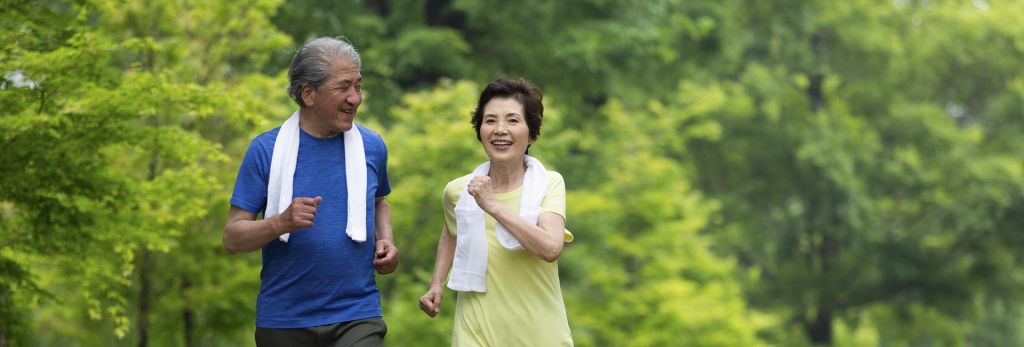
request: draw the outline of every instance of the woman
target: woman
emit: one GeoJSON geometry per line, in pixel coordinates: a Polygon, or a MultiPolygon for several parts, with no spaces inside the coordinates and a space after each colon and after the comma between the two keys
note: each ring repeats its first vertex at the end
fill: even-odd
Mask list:
{"type": "Polygon", "coordinates": [[[573,346],[559,283],[557,260],[565,243],[573,238],[565,229],[565,185],[560,173],[546,170],[540,162],[526,154],[539,135],[543,116],[542,94],[539,89],[526,80],[499,79],[490,83],[482,92],[471,118],[477,137],[489,159],[469,174],[449,182],[444,190],[443,201],[445,224],[441,232],[430,289],[420,299],[420,309],[433,318],[439,313],[443,295],[442,281],[453,271],[447,287],[458,292],[452,346],[573,346]]]}

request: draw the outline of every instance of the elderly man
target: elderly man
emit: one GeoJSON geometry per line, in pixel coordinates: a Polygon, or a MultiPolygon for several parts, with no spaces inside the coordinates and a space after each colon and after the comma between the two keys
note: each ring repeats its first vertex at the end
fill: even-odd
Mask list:
{"type": "Polygon", "coordinates": [[[241,163],[223,236],[223,247],[231,254],[261,250],[263,262],[260,290],[257,298],[256,343],[260,346],[380,346],[386,333],[374,271],[384,274],[393,272],[399,264],[398,250],[393,243],[390,211],[385,198],[390,192],[385,144],[378,134],[354,122],[361,100],[361,59],[352,44],[334,38],[318,38],[298,49],[289,69],[289,93],[300,108],[281,126],[258,135],[251,143],[241,163]]]}

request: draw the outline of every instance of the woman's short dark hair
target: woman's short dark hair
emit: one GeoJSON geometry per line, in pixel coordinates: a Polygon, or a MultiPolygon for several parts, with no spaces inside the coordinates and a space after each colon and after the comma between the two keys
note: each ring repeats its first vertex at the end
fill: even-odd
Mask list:
{"type": "Polygon", "coordinates": [[[523,106],[526,120],[529,130],[529,139],[535,141],[539,136],[543,118],[544,108],[542,102],[543,95],[539,88],[523,78],[511,79],[499,78],[489,83],[484,89],[480,95],[476,109],[472,113],[471,122],[476,132],[478,141],[482,141],[480,131],[485,105],[494,98],[510,98],[517,101],[523,106]]]}

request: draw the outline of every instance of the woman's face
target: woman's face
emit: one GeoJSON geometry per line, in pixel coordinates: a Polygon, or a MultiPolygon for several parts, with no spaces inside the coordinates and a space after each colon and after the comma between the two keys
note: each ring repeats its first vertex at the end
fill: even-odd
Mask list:
{"type": "Polygon", "coordinates": [[[517,101],[511,98],[493,98],[485,105],[480,128],[480,134],[482,145],[490,160],[498,162],[521,160],[529,145],[533,143],[529,136],[529,130],[524,113],[524,107],[517,101]]]}

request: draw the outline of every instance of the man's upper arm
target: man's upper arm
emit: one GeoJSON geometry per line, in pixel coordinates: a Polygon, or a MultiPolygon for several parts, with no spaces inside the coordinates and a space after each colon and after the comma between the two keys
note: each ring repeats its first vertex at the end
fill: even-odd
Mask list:
{"type": "Polygon", "coordinates": [[[227,219],[228,223],[238,220],[245,220],[252,221],[256,219],[256,213],[251,212],[244,209],[235,205],[231,205],[228,214],[227,219]]]}
{"type": "Polygon", "coordinates": [[[272,148],[268,148],[261,142],[266,140],[259,137],[253,140],[241,161],[232,194],[229,202],[233,207],[237,207],[257,214],[265,208],[267,196],[267,183],[269,172],[269,165],[272,148]]]}

